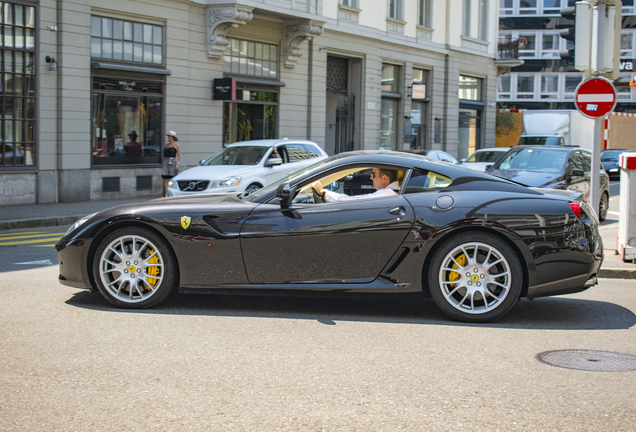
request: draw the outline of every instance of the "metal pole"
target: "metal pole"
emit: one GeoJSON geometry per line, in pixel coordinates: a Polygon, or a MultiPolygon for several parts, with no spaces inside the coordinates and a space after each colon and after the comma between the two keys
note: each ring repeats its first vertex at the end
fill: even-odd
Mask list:
{"type": "Polygon", "coordinates": [[[603,126],[604,117],[594,119],[594,130],[592,154],[592,163],[590,183],[590,204],[596,212],[598,217],[599,207],[599,203],[600,195],[599,197],[600,185],[600,174],[601,164],[600,157],[603,126]]]}

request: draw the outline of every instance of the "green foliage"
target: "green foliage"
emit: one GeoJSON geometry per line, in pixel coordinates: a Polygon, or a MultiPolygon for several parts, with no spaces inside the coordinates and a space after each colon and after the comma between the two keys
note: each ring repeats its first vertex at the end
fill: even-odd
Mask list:
{"type": "Polygon", "coordinates": [[[521,120],[520,116],[505,109],[505,107],[501,110],[497,110],[496,121],[496,134],[500,136],[505,135],[518,129],[518,127],[521,120]]]}

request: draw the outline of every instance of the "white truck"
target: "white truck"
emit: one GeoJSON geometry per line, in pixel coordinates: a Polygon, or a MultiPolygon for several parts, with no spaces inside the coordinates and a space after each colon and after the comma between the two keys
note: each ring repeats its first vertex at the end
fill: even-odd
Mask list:
{"type": "Polygon", "coordinates": [[[518,145],[573,145],[592,150],[593,142],[594,124],[594,120],[586,118],[576,110],[528,110],[523,112],[523,133],[519,141],[518,145]]]}

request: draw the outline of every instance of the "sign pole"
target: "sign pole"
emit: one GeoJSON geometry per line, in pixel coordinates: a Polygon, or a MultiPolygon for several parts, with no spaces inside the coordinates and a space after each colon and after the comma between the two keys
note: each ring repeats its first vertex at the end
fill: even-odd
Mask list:
{"type": "Polygon", "coordinates": [[[599,211],[600,195],[599,197],[600,187],[600,168],[601,164],[600,157],[602,137],[604,116],[594,119],[594,135],[592,153],[592,165],[590,183],[590,204],[597,214],[598,215],[599,211]]]}

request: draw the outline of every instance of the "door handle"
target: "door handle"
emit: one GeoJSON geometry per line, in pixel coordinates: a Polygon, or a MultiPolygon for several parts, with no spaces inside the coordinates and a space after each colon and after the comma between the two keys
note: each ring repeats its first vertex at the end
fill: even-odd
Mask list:
{"type": "Polygon", "coordinates": [[[389,214],[403,216],[405,215],[405,211],[404,207],[400,206],[398,207],[396,207],[388,211],[389,214]]]}

